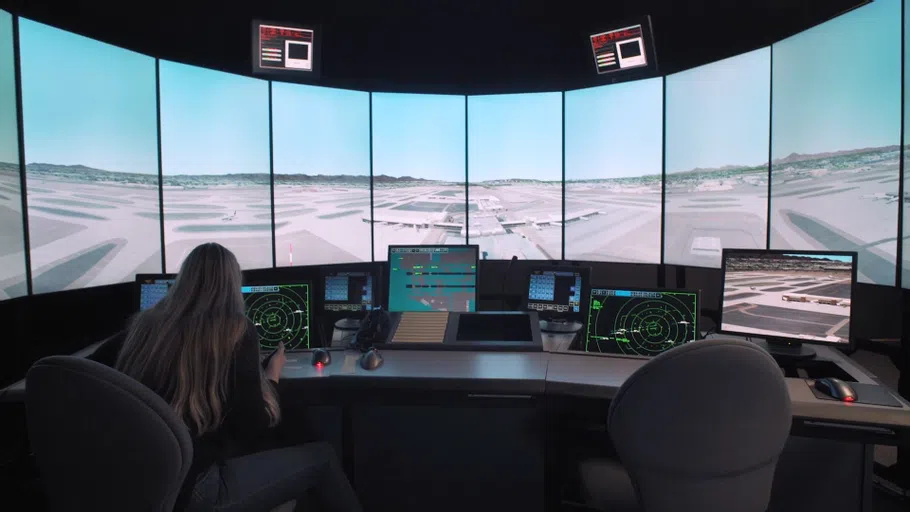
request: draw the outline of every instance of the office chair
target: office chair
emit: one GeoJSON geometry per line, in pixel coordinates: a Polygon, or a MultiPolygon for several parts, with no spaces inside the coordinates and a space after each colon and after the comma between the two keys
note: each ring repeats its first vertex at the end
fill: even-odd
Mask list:
{"type": "Polygon", "coordinates": [[[776,465],[790,431],[792,419],[791,405],[786,383],[778,366],[770,355],[752,343],[727,339],[713,339],[690,343],[663,353],[647,363],[626,380],[611,403],[607,421],[609,434],[627,476],[619,474],[617,463],[601,460],[586,461],[580,465],[583,491],[591,505],[600,508],[602,503],[621,504],[613,510],[639,508],[649,512],[696,512],[730,510],[741,512],[764,512],[769,504],[776,465]],[[634,493],[637,503],[630,503],[628,496],[634,493]],[[615,496],[603,498],[612,491],[615,496]]]}
{"type": "Polygon", "coordinates": [[[51,356],[38,361],[26,374],[26,403],[29,437],[43,481],[50,511],[85,512],[171,512],[193,458],[193,445],[188,429],[170,406],[154,392],[135,380],[100,363],[73,356],[51,356]]]}

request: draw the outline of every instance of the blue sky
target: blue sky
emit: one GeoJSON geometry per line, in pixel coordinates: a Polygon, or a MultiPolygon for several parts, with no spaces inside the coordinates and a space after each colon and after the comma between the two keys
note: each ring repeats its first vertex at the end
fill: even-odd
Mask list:
{"type": "Polygon", "coordinates": [[[825,259],[843,262],[852,262],[853,258],[852,256],[840,255],[813,255],[797,253],[788,254],[784,254],[784,256],[794,256],[815,259],[825,259]]]}
{"type": "Polygon", "coordinates": [[[872,3],[778,43],[773,46],[773,116],[772,148],[774,158],[784,157],[794,152],[805,154],[899,144],[900,123],[901,63],[901,0],[877,0],[872,3]]]}
{"type": "Polygon", "coordinates": [[[647,175],[660,175],[662,166],[663,111],[662,98],[663,90],[661,78],[650,79],[566,92],[565,102],[566,160],[566,180],[636,177],[647,175]]]}
{"type": "Polygon", "coordinates": [[[697,168],[715,168],[730,165],[758,166],[768,161],[771,48],[765,48],[667,76],[666,135],[667,173],[687,171],[697,168]]]}
{"type": "Polygon", "coordinates": [[[469,181],[474,183],[491,180],[524,178],[549,181],[562,179],[562,92],[479,96],[468,97],[469,181]]]}
{"type": "Polygon", "coordinates": [[[373,175],[406,176],[434,180],[465,182],[465,96],[411,94],[374,93],[372,98],[373,162],[373,175]]]}
{"type": "Polygon", "coordinates": [[[20,18],[20,45],[25,151],[26,161],[67,165],[80,164],[108,171],[157,174],[157,122],[154,59],[45,25],[20,18]]]}
{"type": "Polygon", "coordinates": [[[274,173],[279,174],[369,175],[370,170],[369,109],[369,93],[365,92],[274,82],[272,88],[273,156],[274,173]]]}
{"type": "Polygon", "coordinates": [[[12,27],[12,16],[4,11],[0,11],[0,103],[0,145],[0,162],[14,163],[18,164],[18,147],[17,120],[15,100],[15,84],[12,27]]]}
{"type": "Polygon", "coordinates": [[[256,79],[162,60],[160,66],[162,162],[164,175],[186,174],[195,175],[253,174],[269,173],[269,121],[268,82],[256,79]]]}

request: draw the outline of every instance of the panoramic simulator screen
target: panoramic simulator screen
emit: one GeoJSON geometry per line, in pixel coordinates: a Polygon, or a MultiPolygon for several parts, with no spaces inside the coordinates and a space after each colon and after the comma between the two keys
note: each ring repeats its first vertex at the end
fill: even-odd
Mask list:
{"type": "Polygon", "coordinates": [[[247,315],[254,324],[258,332],[261,348],[265,350],[272,350],[278,347],[279,343],[283,343],[286,350],[300,350],[310,348],[310,284],[284,284],[249,286],[241,287],[247,310],[247,315]]]}
{"type": "Polygon", "coordinates": [[[218,242],[233,252],[244,269],[272,267],[272,239],[269,119],[269,89],[267,81],[162,60],[159,64],[161,141],[166,255],[166,272],[177,272],[182,261],[195,246],[207,242],[218,242]]]}
{"type": "Polygon", "coordinates": [[[440,311],[473,312],[476,306],[478,246],[428,246],[402,247],[390,246],[389,251],[389,311],[396,312],[423,311],[440,311]]]}
{"type": "Polygon", "coordinates": [[[665,264],[720,268],[723,247],[765,249],[767,241],[769,113],[771,48],[765,48],[671,75],[666,78],[666,154],[664,250],[665,264]]]}
{"type": "Polygon", "coordinates": [[[23,130],[29,237],[33,292],[42,293],[133,281],[136,274],[161,272],[161,252],[155,59],[26,19],[19,18],[19,34],[23,130]]]}
{"type": "Polygon", "coordinates": [[[471,243],[479,245],[482,259],[509,259],[513,256],[533,260],[558,260],[562,258],[562,231],[563,215],[562,196],[563,136],[562,95],[558,93],[533,93],[529,94],[510,94],[468,97],[469,237],[471,243]]]}
{"type": "Polygon", "coordinates": [[[644,356],[655,356],[669,349],[698,339],[697,319],[698,315],[698,293],[694,291],[681,291],[633,289],[592,289],[590,298],[585,351],[592,352],[644,356]]]}
{"type": "Polygon", "coordinates": [[[771,141],[772,151],[770,249],[850,251],[858,252],[858,281],[890,286],[895,283],[898,207],[908,196],[900,197],[901,105],[901,2],[896,0],[875,1],[773,45],[771,141]]]}
{"type": "Polygon", "coordinates": [[[570,260],[661,263],[661,212],[663,133],[663,80],[659,78],[565,92],[565,258],[570,260]]]}
{"type": "MultiPolygon", "coordinates": [[[[389,245],[462,245],[466,244],[467,218],[466,209],[465,96],[418,94],[372,93],[373,215],[374,252],[376,261],[381,261],[387,256],[389,245]]],[[[363,221],[370,222],[369,211],[363,221]]],[[[475,214],[472,209],[471,221],[475,214]]]]}
{"type": "MultiPolygon", "coordinates": [[[[272,133],[273,147],[275,244],[277,266],[314,265],[344,262],[363,262],[372,260],[370,220],[370,124],[369,93],[363,92],[278,82],[272,82],[272,133]]],[[[257,207],[256,220],[269,221],[271,214],[269,209],[257,207]]]]}
{"type": "Polygon", "coordinates": [[[12,14],[0,10],[0,191],[0,224],[3,228],[0,232],[0,244],[4,258],[0,266],[0,300],[21,296],[27,293],[25,265],[25,247],[22,217],[22,195],[19,162],[19,149],[18,114],[16,96],[15,63],[12,14]]]}
{"type": "Polygon", "coordinates": [[[849,344],[850,336],[851,296],[852,292],[855,260],[853,255],[834,254],[742,252],[725,251],[721,331],[736,334],[753,334],[775,339],[849,344]]]}

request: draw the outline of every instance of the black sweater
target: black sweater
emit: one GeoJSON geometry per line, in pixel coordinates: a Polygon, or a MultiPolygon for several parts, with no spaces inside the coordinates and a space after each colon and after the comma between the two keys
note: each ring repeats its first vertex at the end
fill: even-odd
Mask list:
{"type": "MultiPolygon", "coordinates": [[[[230,458],[255,452],[268,436],[270,419],[260,386],[260,357],[258,335],[251,322],[247,331],[236,349],[230,373],[231,377],[224,405],[225,416],[222,425],[215,431],[194,437],[194,456],[192,465],[180,493],[175,510],[182,510],[185,506],[198,476],[203,473],[212,465],[230,458]]],[[[104,342],[89,359],[114,367],[126,334],[121,333],[104,342]]],[[[170,398],[162,389],[152,389],[168,402],[170,398]]]]}

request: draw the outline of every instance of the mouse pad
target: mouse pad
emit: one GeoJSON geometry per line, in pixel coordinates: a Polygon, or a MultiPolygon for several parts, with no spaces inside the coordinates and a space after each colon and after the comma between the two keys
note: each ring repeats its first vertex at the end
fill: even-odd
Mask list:
{"type": "MultiPolygon", "coordinates": [[[[892,407],[900,408],[902,405],[893,395],[888,389],[882,386],[871,384],[849,383],[856,393],[856,400],[854,403],[892,407]]],[[[814,388],[814,380],[806,380],[807,385],[816,397],[823,400],[839,401],[826,395],[814,388]]]]}

